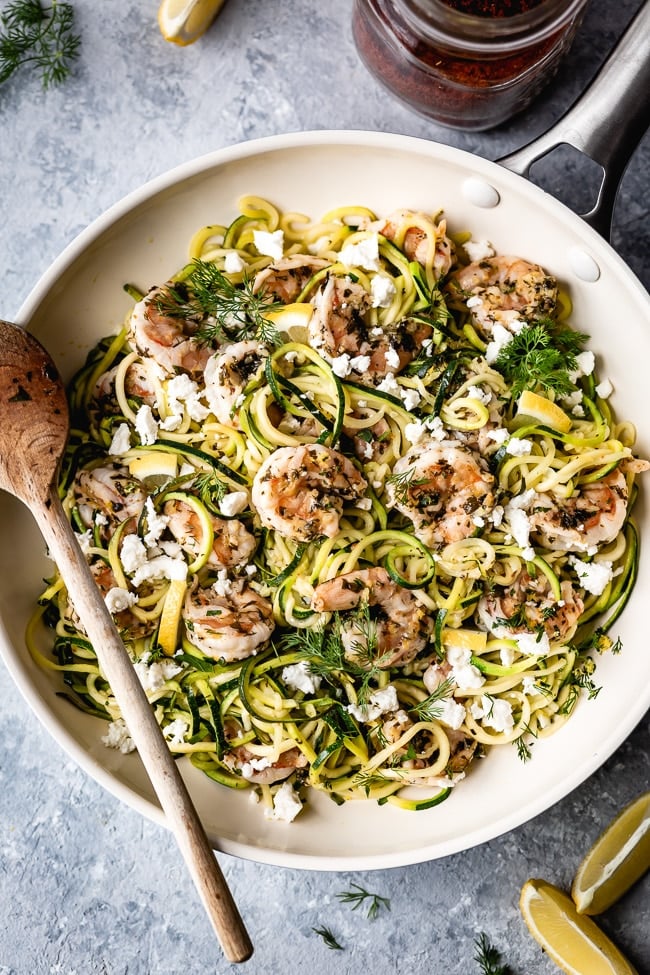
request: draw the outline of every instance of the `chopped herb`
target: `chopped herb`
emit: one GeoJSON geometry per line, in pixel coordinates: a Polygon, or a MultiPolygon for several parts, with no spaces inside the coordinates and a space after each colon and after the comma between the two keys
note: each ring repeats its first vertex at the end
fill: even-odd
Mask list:
{"type": "Polygon", "coordinates": [[[41,71],[43,87],[62,82],[70,72],[70,64],[78,55],[80,37],[72,33],[74,17],[72,4],[53,0],[50,6],[44,7],[39,0],[13,0],[0,14],[0,84],[8,80],[21,66],[30,64],[41,71]]]}
{"type": "Polygon", "coordinates": [[[394,490],[395,500],[399,503],[403,503],[407,501],[409,496],[409,491],[411,487],[426,483],[426,479],[414,479],[415,473],[415,467],[411,467],[401,472],[390,476],[386,480],[386,484],[391,484],[394,490]]]}
{"type": "Polygon", "coordinates": [[[341,902],[351,904],[353,911],[368,901],[367,916],[370,919],[374,919],[382,907],[390,911],[390,899],[377,894],[369,892],[356,883],[352,883],[352,890],[342,892],[336,895],[341,902]]]}
{"type": "Polygon", "coordinates": [[[214,343],[223,339],[238,340],[253,338],[273,344],[278,342],[278,332],[266,315],[274,306],[265,300],[263,293],[255,292],[251,281],[245,279],[241,285],[236,285],[212,262],[197,259],[192,262],[190,273],[181,282],[168,286],[156,296],[155,303],[160,313],[167,316],[197,322],[196,338],[208,343],[214,343]]]}
{"type": "Polygon", "coordinates": [[[442,714],[441,702],[446,699],[452,696],[455,683],[453,677],[448,677],[425,699],[410,709],[415,712],[420,719],[427,721],[439,719],[442,714]]]}
{"type": "Polygon", "coordinates": [[[482,975],[510,975],[510,969],[501,963],[501,957],[499,952],[490,943],[484,932],[475,940],[476,952],[473,959],[479,964],[482,975]]]}
{"type": "Polygon", "coordinates": [[[193,489],[197,491],[200,499],[207,508],[214,514],[220,514],[219,505],[223,498],[229,491],[228,485],[213,472],[199,474],[194,480],[192,485],[193,489]]]}
{"type": "Polygon", "coordinates": [[[500,351],[494,364],[511,386],[513,396],[519,395],[523,390],[540,388],[561,395],[569,395],[576,387],[569,374],[577,369],[576,355],[580,352],[588,337],[550,319],[545,319],[520,330],[500,351]]]}
{"type": "Polygon", "coordinates": [[[324,927],[318,928],[312,927],[312,930],[321,937],[328,948],[336,950],[343,950],[343,946],[337,941],[330,929],[324,927]]]}

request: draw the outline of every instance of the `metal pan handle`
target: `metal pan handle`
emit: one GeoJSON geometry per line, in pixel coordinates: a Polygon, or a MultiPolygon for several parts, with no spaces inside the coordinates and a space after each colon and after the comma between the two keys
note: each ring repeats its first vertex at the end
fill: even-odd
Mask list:
{"type": "Polygon", "coordinates": [[[650,0],[646,0],[589,87],[558,122],[548,131],[522,148],[497,161],[508,169],[526,177],[532,164],[562,144],[569,144],[589,157],[603,168],[603,176],[594,208],[581,216],[605,238],[609,240],[614,206],[619,186],[628,162],[650,123],[650,0]]]}

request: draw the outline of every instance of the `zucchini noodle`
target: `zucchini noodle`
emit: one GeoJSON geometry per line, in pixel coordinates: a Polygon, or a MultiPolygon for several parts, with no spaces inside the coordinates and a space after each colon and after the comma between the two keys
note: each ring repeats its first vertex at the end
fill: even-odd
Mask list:
{"type": "MultiPolygon", "coordinates": [[[[70,385],[72,431],[59,482],[63,504],[171,748],[224,787],[252,790],[267,817],[291,820],[316,789],[336,801],[373,800],[408,810],[426,810],[444,801],[481,753],[513,743],[524,761],[535,742],[562,727],[582,694],[594,697],[597,655],[620,646],[608,633],[633,590],[639,543],[630,515],[637,490],[635,477],[650,465],[634,456],[635,427],[614,417],[582,336],[570,329],[571,299],[543,269],[521,258],[500,257],[465,231],[450,236],[444,217],[406,210],[381,218],[363,206],[338,207],[316,220],[248,195],[233,220],[200,227],[189,242],[188,263],[136,301],[118,335],[101,340],[70,385]]],[[[47,582],[26,632],[28,648],[41,667],[60,673],[67,695],[82,709],[109,722],[104,743],[128,752],[134,745],[57,571],[47,582]],[[50,651],[43,651],[42,631],[54,633],[50,651]]]]}

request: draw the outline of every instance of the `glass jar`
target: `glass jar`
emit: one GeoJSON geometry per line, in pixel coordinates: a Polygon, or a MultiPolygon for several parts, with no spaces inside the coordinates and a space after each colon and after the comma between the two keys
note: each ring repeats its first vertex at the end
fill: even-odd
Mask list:
{"type": "Polygon", "coordinates": [[[469,130],[484,130],[500,124],[527,106],[553,75],[572,41],[588,0],[355,0],[353,11],[353,36],[361,59],[373,75],[392,93],[421,114],[446,126],[469,130]]]}

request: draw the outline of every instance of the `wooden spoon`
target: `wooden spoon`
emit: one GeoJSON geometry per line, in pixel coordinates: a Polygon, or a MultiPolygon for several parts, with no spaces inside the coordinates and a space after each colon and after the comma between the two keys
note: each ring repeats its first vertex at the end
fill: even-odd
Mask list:
{"type": "Polygon", "coordinates": [[[252,946],[238,911],[181,776],[125,648],[60,503],[57,488],[58,467],[68,438],[69,420],[65,390],[52,360],[37,340],[20,327],[0,320],[0,487],[25,502],[35,518],[96,653],[102,671],[110,685],[135,744],[228,960],[242,962],[252,955],[252,946]]]}

